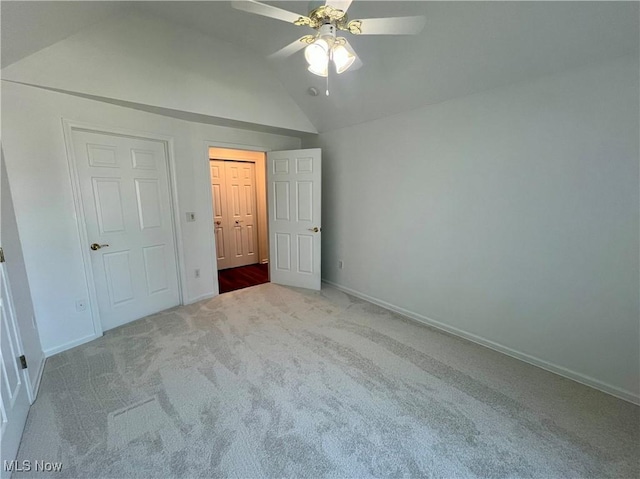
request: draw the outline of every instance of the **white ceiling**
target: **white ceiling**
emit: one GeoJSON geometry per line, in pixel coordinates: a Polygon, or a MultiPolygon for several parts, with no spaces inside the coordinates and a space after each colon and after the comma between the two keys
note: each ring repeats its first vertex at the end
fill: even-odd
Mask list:
{"type": "MultiPolygon", "coordinates": [[[[320,131],[333,129],[560,71],[626,55],[640,55],[639,4],[635,2],[481,2],[373,1],[355,0],[349,11],[350,18],[414,15],[426,15],[426,27],[418,36],[348,36],[365,65],[361,69],[330,78],[330,97],[307,95],[309,85],[324,91],[324,80],[307,72],[302,52],[283,61],[272,63],[272,67],[289,93],[320,131]]],[[[113,15],[124,14],[131,8],[164,18],[214,37],[249,49],[266,56],[311,31],[306,27],[298,27],[279,21],[234,10],[228,2],[10,2],[2,1],[2,63],[3,67],[113,15]]],[[[268,2],[303,15],[309,11],[309,2],[280,2],[268,2]]]]}

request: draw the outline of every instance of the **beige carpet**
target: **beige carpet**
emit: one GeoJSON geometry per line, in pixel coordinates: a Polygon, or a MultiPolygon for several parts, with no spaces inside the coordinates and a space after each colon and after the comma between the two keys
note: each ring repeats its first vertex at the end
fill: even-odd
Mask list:
{"type": "Polygon", "coordinates": [[[19,473],[13,477],[243,477],[447,477],[586,477],[639,477],[640,440],[638,407],[500,354],[418,324],[329,288],[317,293],[267,284],[219,296],[212,300],[163,312],[108,332],[103,338],[48,359],[38,400],[32,408],[19,453],[19,460],[62,461],[62,473],[19,473]]]}

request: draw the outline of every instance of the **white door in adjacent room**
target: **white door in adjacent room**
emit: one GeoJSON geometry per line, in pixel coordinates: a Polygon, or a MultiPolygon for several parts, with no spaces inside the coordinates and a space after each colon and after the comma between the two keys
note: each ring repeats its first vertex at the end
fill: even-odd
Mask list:
{"type": "Polygon", "coordinates": [[[214,221],[214,234],[215,238],[217,266],[219,270],[229,268],[230,261],[228,252],[229,248],[229,241],[227,237],[227,212],[226,176],[225,174],[224,161],[212,160],[210,163],[210,171],[212,191],[212,201],[214,221]]]}
{"type": "Polygon", "coordinates": [[[102,326],[106,330],[180,304],[177,264],[166,146],[165,142],[80,130],[72,130],[74,154],[88,241],[83,247],[89,250],[98,305],[102,326]]]}
{"type": "Polygon", "coordinates": [[[307,149],[303,150],[275,151],[267,153],[267,169],[270,253],[270,274],[271,282],[317,290],[321,288],[321,149],[307,149]]]}
{"type": "Polygon", "coordinates": [[[211,160],[210,164],[213,200],[214,222],[217,256],[217,264],[219,270],[259,263],[258,246],[256,188],[255,179],[255,166],[253,162],[211,160]]]}
{"type": "MultiPolygon", "coordinates": [[[[4,262],[0,261],[0,360],[0,399],[0,417],[1,421],[0,430],[1,453],[0,462],[0,477],[4,479],[9,477],[14,466],[11,462],[16,456],[29,409],[29,400],[25,380],[21,370],[20,357],[23,353],[19,331],[4,262]]],[[[0,248],[0,260],[3,260],[0,248]]]]}

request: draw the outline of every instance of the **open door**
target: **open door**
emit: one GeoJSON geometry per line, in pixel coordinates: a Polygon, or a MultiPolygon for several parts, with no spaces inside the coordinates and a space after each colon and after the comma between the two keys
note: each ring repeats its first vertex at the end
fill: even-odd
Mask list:
{"type": "Polygon", "coordinates": [[[316,290],[320,290],[321,282],[321,149],[307,149],[303,150],[275,151],[267,153],[267,184],[269,216],[270,263],[270,279],[274,283],[316,290]]]}
{"type": "Polygon", "coordinates": [[[10,289],[7,278],[2,250],[0,247],[0,336],[1,342],[0,353],[0,367],[3,378],[0,385],[1,392],[0,397],[0,441],[2,445],[0,477],[4,479],[10,476],[14,466],[13,462],[16,456],[30,406],[27,389],[20,359],[22,353],[22,346],[10,289]]]}
{"type": "Polygon", "coordinates": [[[30,405],[35,399],[37,382],[44,360],[35,323],[31,321],[32,309],[31,301],[17,228],[11,195],[5,167],[4,154],[0,151],[0,337],[0,479],[8,478],[18,465],[15,460],[30,405]],[[13,284],[9,283],[10,273],[15,275],[11,277],[13,284]],[[11,286],[18,286],[12,292],[11,286]],[[29,361],[27,370],[27,356],[29,361]]]}

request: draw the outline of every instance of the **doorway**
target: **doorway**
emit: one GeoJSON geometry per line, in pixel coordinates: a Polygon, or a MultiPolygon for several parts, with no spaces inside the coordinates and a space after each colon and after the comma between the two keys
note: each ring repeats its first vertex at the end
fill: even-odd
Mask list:
{"type": "Polygon", "coordinates": [[[219,292],[224,293],[269,282],[269,256],[267,220],[266,173],[265,152],[209,147],[209,156],[217,269],[218,273],[219,292]]]}

